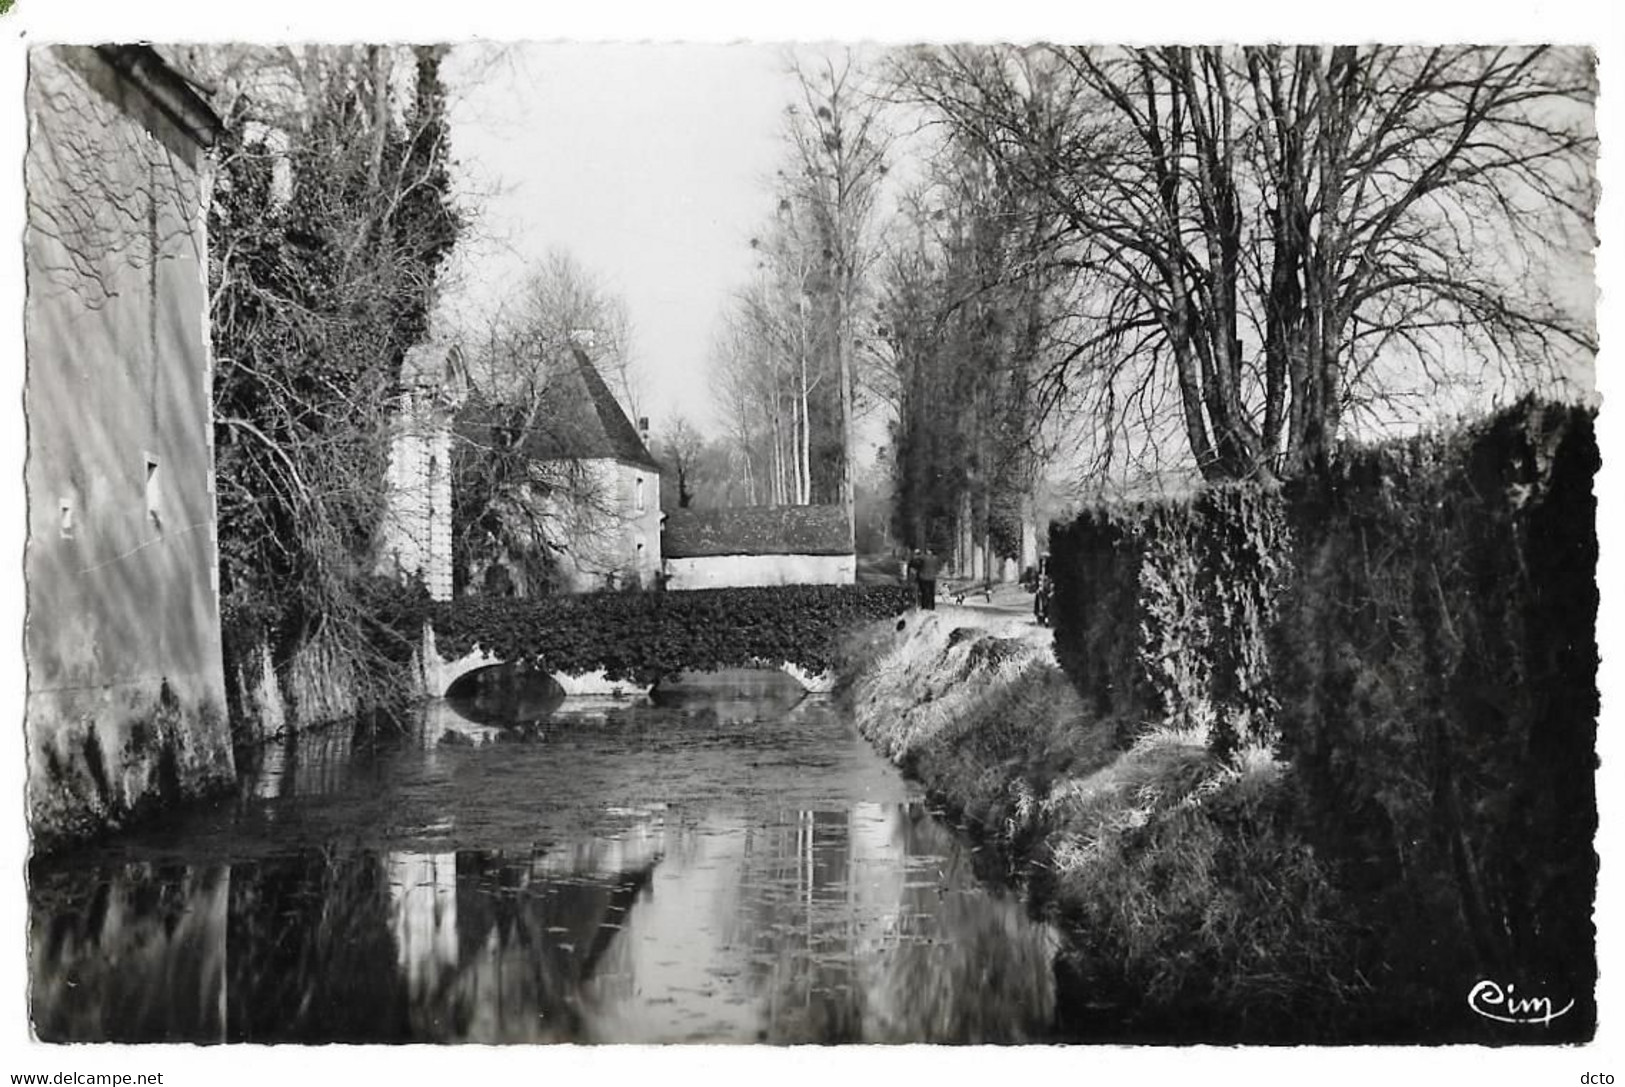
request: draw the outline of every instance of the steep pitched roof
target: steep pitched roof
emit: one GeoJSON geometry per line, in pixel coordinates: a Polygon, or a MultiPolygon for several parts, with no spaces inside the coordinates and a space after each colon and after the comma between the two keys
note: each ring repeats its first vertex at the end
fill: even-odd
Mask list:
{"type": "Polygon", "coordinates": [[[559,420],[565,425],[539,428],[528,439],[526,449],[535,459],[613,459],[659,472],[660,468],[599,372],[582,349],[571,347],[571,359],[550,376],[544,399],[543,417],[559,420]]]}
{"type": "Polygon", "coordinates": [[[662,556],[669,558],[694,558],[730,555],[772,555],[776,554],[841,555],[853,553],[844,509],[838,505],[746,507],[711,509],[677,509],[667,513],[662,534],[662,556]]]}

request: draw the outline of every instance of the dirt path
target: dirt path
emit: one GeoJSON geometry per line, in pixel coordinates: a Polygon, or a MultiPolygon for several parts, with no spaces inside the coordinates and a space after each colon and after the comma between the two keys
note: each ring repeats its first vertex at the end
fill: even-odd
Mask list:
{"type": "Polygon", "coordinates": [[[952,580],[948,580],[939,585],[938,593],[939,609],[945,606],[962,610],[994,614],[1002,617],[1020,619],[1034,626],[1033,595],[1018,585],[1005,584],[992,586],[991,594],[985,593],[980,583],[952,580]],[[962,600],[957,599],[960,592],[964,593],[962,600]]]}

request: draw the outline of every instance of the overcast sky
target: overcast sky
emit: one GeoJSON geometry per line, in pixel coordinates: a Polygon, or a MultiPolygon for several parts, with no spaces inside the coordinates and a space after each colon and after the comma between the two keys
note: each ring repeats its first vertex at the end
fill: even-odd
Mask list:
{"type": "Polygon", "coordinates": [[[499,298],[552,249],[564,249],[626,300],[632,322],[634,358],[642,375],[643,403],[657,430],[679,413],[708,425],[712,423],[706,360],[713,328],[730,292],[748,279],[755,259],[748,243],[773,208],[768,182],[780,159],[783,111],[794,89],[783,47],[759,45],[554,44],[517,45],[495,53],[482,47],[459,47],[448,60],[453,146],[466,202],[480,213],[478,229],[459,255],[461,279],[451,312],[464,315],[499,298]]]}

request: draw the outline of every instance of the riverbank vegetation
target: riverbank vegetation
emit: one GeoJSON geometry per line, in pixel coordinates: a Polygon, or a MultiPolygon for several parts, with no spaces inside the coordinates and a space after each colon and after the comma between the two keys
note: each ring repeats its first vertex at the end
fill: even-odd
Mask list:
{"type": "Polygon", "coordinates": [[[1596,712],[1594,428],[1587,411],[1528,402],[1456,432],[1344,452],[1325,481],[1286,490],[1206,491],[1187,502],[1100,507],[1053,533],[1056,625],[1052,652],[1042,630],[958,625],[967,612],[913,617],[904,630],[872,629],[848,650],[849,689],[862,731],[986,838],[1069,934],[1068,970],[1089,1038],[1285,1041],[1486,1040],[1502,1027],[1474,1015],[1465,998],[1480,980],[1506,978],[1572,1012],[1545,1028],[1540,1041],[1582,1040],[1594,1032],[1595,744],[1596,712]]]}
{"type": "Polygon", "coordinates": [[[861,730],[988,846],[999,874],[1025,884],[1037,905],[1061,923],[1067,938],[1060,971],[1072,994],[1062,1005],[1079,1040],[1275,1040],[1331,1037],[1360,981],[1337,970],[1351,935],[1337,893],[1306,841],[1287,822],[1290,767],[1257,746],[1227,760],[1214,754],[1203,728],[1153,727],[1124,745],[1113,722],[1097,719],[1053,659],[1046,631],[964,625],[951,613],[912,617],[903,630],[873,626],[847,649],[848,692],[861,730]]]}
{"type": "Polygon", "coordinates": [[[449,124],[441,69],[444,47],[318,47],[198,46],[185,49],[189,67],[214,88],[214,102],[226,129],[209,218],[209,322],[215,362],[213,409],[220,562],[219,587],[231,716],[242,743],[276,730],[258,719],[256,688],[279,690],[303,723],[335,720],[396,699],[401,675],[374,639],[376,546],[383,514],[391,429],[406,352],[426,338],[444,267],[467,222],[452,193],[449,124]]]}

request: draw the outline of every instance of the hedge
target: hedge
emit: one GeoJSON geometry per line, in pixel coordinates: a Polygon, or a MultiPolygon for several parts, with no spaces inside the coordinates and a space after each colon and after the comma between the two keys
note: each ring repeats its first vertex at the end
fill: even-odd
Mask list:
{"type": "Polygon", "coordinates": [[[763,660],[786,661],[819,673],[831,667],[841,638],[856,625],[899,615],[912,603],[908,588],[899,586],[803,585],[797,586],[555,596],[528,599],[471,597],[431,606],[429,614],[441,653],[459,658],[477,646],[503,661],[538,665],[550,671],[581,673],[604,670],[610,678],[650,683],[682,671],[746,667],[763,660]]]}
{"type": "Polygon", "coordinates": [[[1281,489],[1214,488],[1185,501],[1099,508],[1051,531],[1056,657],[1098,715],[1126,735],[1148,724],[1203,725],[1221,755],[1247,739],[1275,742],[1293,766],[1300,828],[1337,870],[1369,931],[1383,986],[1401,1017],[1432,1001],[1446,1021],[1470,1020],[1465,993],[1481,977],[1519,982],[1519,992],[1577,999],[1576,1010],[1542,1034],[1547,1041],[1588,1037],[1594,1025],[1595,751],[1597,699],[1595,473],[1599,465],[1592,414],[1586,409],[1527,401],[1457,431],[1341,451],[1326,475],[1281,489]]]}
{"type": "Polygon", "coordinates": [[[1269,683],[1268,629],[1286,573],[1288,527],[1280,495],[1250,487],[1211,488],[1184,502],[1106,506],[1087,511],[1072,524],[1051,528],[1056,658],[1101,719],[1117,723],[1123,743],[1148,724],[1208,727],[1216,750],[1225,753],[1249,738],[1269,738],[1274,702],[1269,683]]]}
{"type": "Polygon", "coordinates": [[[1595,885],[1597,667],[1596,508],[1591,486],[1599,461],[1592,415],[1581,409],[1526,403],[1460,432],[1361,450],[1336,462],[1330,480],[1293,495],[1297,569],[1272,635],[1282,745],[1303,781],[1305,827],[1327,855],[1339,858],[1415,982],[1457,1003],[1478,977],[1516,982],[1521,992],[1577,998],[1576,1011],[1552,1025],[1552,1039],[1590,1036],[1595,962],[1591,909],[1595,885]]]}

